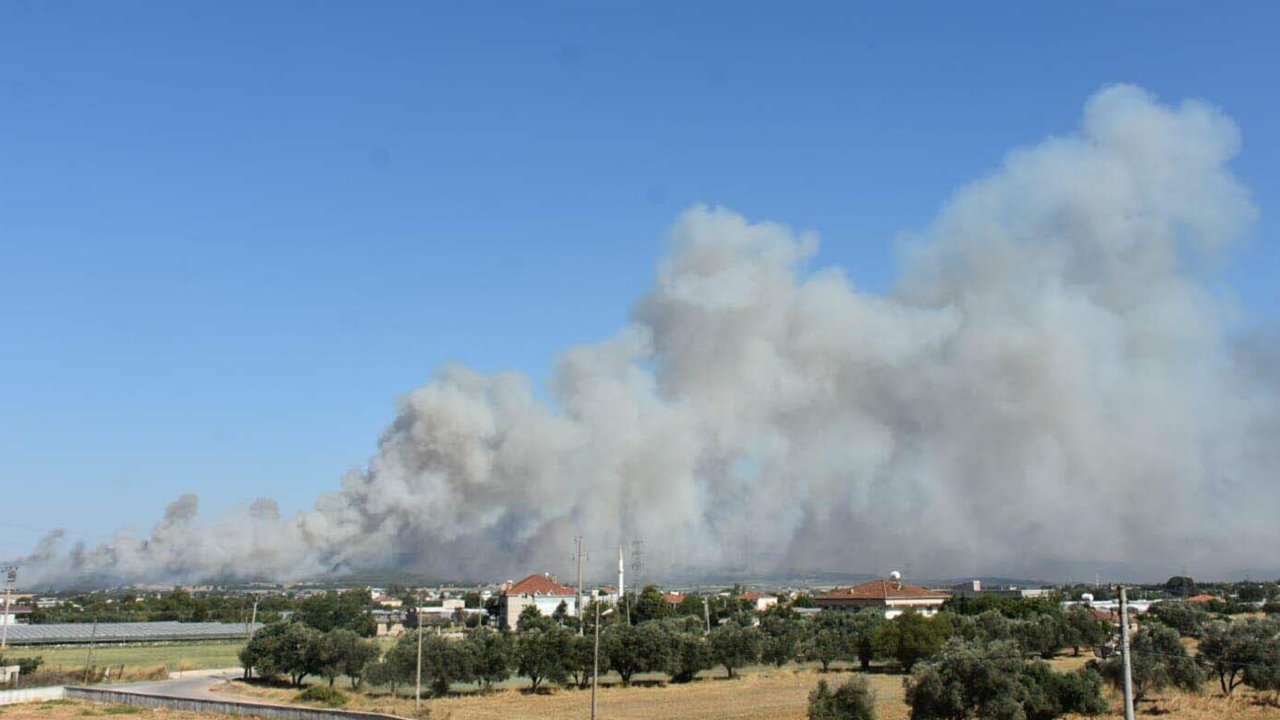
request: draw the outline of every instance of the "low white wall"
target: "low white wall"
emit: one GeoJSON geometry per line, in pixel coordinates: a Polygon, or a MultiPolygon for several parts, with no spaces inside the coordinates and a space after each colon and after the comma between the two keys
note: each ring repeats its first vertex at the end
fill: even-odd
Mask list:
{"type": "Polygon", "coordinates": [[[6,705],[20,703],[35,702],[64,699],[65,689],[62,685],[53,687],[34,688],[0,691],[0,705],[6,705]]]}

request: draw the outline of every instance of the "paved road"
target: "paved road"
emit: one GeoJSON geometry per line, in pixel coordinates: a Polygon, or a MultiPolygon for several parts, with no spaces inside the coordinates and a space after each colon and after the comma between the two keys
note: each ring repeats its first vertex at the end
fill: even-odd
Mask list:
{"type": "Polygon", "coordinates": [[[215,674],[202,674],[170,679],[103,686],[103,688],[115,691],[150,694],[181,698],[208,699],[230,699],[216,695],[210,690],[215,686],[227,680],[241,676],[241,670],[219,671],[215,674]]]}

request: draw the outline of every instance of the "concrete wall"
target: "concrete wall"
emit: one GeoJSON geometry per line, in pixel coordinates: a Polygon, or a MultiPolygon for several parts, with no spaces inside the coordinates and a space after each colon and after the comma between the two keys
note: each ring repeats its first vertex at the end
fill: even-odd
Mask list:
{"type": "Polygon", "coordinates": [[[63,699],[65,687],[60,686],[54,687],[32,688],[4,691],[0,691],[0,705],[5,705],[29,702],[38,702],[63,699]]]}
{"type": "Polygon", "coordinates": [[[177,698],[150,694],[134,693],[94,688],[66,687],[65,694],[66,699],[185,711],[259,717],[268,720],[404,720],[396,716],[383,714],[248,702],[177,698]]]}

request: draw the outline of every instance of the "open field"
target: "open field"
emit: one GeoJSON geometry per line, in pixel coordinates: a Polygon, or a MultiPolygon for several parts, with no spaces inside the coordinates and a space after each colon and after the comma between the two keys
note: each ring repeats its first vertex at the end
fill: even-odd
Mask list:
{"type": "MultiPolygon", "coordinates": [[[[824,676],[833,686],[847,680],[854,672],[846,670],[822,675],[814,665],[789,665],[782,668],[758,667],[748,669],[740,679],[726,680],[722,669],[703,673],[698,681],[684,685],[639,683],[625,689],[612,677],[602,688],[599,699],[601,716],[618,720],[646,720],[653,718],[696,720],[804,720],[808,694],[824,676]]],[[[558,688],[544,694],[530,695],[523,691],[523,683],[515,681],[489,694],[480,694],[462,686],[453,697],[424,700],[432,718],[459,720],[513,720],[589,716],[590,690],[558,688]]],[[[1140,706],[1139,714],[1173,720],[1280,720],[1280,708],[1273,704],[1273,696],[1255,694],[1242,687],[1232,699],[1222,698],[1207,685],[1205,695],[1166,694],[1140,706]]],[[[880,720],[907,720],[910,711],[903,699],[902,674],[874,671],[866,676],[877,694],[880,720]]],[[[412,687],[401,689],[399,698],[382,691],[371,695],[353,694],[350,709],[377,711],[409,717],[413,715],[412,687]]],[[[277,702],[291,702],[298,691],[289,688],[253,686],[234,681],[218,691],[227,695],[277,702]]],[[[1058,670],[1070,670],[1083,664],[1087,658],[1064,656],[1053,661],[1058,670]]],[[[1121,714],[1118,695],[1110,694],[1113,716],[1121,714]]],[[[337,685],[346,691],[345,682],[337,685]]]]}
{"type": "MultiPolygon", "coordinates": [[[[93,663],[98,666],[126,665],[126,671],[162,667],[170,671],[226,668],[239,666],[237,654],[244,644],[240,641],[225,642],[178,643],[142,645],[104,645],[93,648],[93,663]]],[[[32,647],[10,647],[7,654],[11,657],[43,656],[46,669],[82,669],[87,661],[88,646],[32,647]]]]}
{"type": "Polygon", "coordinates": [[[227,716],[211,714],[173,711],[137,707],[122,705],[104,705],[67,701],[52,701],[48,702],[13,705],[0,707],[0,718],[7,720],[52,720],[77,719],[87,717],[107,717],[136,718],[140,720],[225,720],[227,716]]]}

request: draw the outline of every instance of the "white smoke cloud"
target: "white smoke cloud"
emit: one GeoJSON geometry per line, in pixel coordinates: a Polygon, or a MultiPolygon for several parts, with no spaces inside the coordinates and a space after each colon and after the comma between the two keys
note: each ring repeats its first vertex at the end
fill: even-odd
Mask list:
{"type": "Polygon", "coordinates": [[[374,457],[306,513],[283,520],[270,500],[210,523],[196,522],[196,497],[178,499],[145,541],[123,534],[102,547],[66,549],[52,536],[24,561],[39,582],[69,582],[91,577],[130,581],[241,575],[286,578],[350,569],[407,568],[452,577],[491,577],[566,565],[572,536],[582,533],[600,550],[642,536],[654,571],[687,572],[726,567],[875,571],[912,562],[918,572],[1048,572],[1080,562],[1116,561],[1162,567],[1231,568],[1259,562],[1280,537],[1276,524],[1280,391],[1257,350],[1238,351],[1229,305],[1208,290],[1198,268],[1248,226],[1254,215],[1247,193],[1226,168],[1239,147],[1238,129],[1218,110],[1196,101],[1170,108],[1136,87],[1116,85],[1088,100],[1079,132],[1011,153],[997,173],[960,190],[912,246],[898,289],[886,297],[858,291],[840,269],[809,269],[818,238],[718,208],[696,207],[681,215],[653,287],[615,338],[565,352],[551,384],[552,404],[539,402],[526,375],[444,368],[430,384],[406,394],[374,457]]]}

